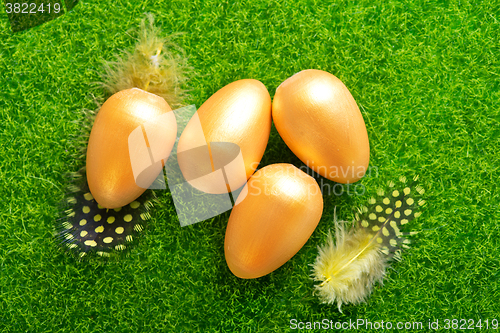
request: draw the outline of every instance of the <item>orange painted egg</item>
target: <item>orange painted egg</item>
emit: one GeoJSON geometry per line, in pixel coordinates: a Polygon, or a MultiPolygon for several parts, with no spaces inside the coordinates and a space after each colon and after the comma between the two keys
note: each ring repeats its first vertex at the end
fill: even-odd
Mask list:
{"type": "Polygon", "coordinates": [[[88,184],[92,195],[99,204],[106,208],[116,208],[124,206],[133,201],[143,193],[154,181],[162,169],[161,159],[167,158],[175,142],[177,129],[174,115],[169,105],[163,98],[140,89],[133,88],[118,92],[110,97],[102,106],[97,115],[90,135],[87,152],[86,169],[88,184]]]}
{"type": "Polygon", "coordinates": [[[280,135],[289,148],[309,167],[324,177],[340,183],[352,183],[363,177],[368,168],[370,151],[367,130],[361,113],[353,97],[345,85],[335,76],[325,71],[309,69],[300,72],[285,80],[277,89],[273,100],[272,111],[273,120],[280,135]]]}
{"type": "Polygon", "coordinates": [[[298,252],[309,238],[315,229],[321,217],[323,208],[323,198],[319,187],[315,179],[291,164],[273,164],[258,170],[248,181],[248,192],[244,198],[240,195],[231,213],[228,223],[225,238],[225,257],[229,268],[237,276],[241,278],[257,278],[265,275],[275,270],[284,264],[298,252]]]}
{"type": "Polygon", "coordinates": [[[271,99],[267,89],[260,81],[252,79],[242,79],[229,84],[219,90],[197,109],[199,120],[193,117],[184,130],[179,140],[178,147],[178,161],[180,169],[187,181],[200,190],[209,193],[222,193],[235,190],[245,184],[246,180],[254,173],[264,153],[269,137],[271,126],[271,99]],[[224,165],[233,170],[226,170],[226,178],[234,178],[229,182],[212,182],[208,176],[204,182],[194,182],[216,169],[218,164],[224,165]],[[241,150],[242,163],[237,163],[234,148],[239,146],[241,150]],[[215,147],[214,143],[232,143],[232,145],[219,145],[215,147]],[[243,172],[239,173],[240,165],[243,172]],[[226,185],[231,183],[230,189],[226,185]],[[202,133],[199,128],[201,123],[202,133]],[[196,152],[194,148],[200,148],[196,152]],[[217,156],[213,153],[217,150],[217,156]]]}

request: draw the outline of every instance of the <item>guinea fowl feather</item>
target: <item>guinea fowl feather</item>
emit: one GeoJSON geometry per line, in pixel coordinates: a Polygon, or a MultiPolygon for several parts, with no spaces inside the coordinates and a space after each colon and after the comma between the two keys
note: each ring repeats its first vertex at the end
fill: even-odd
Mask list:
{"type": "MultiPolygon", "coordinates": [[[[153,192],[149,190],[129,204],[115,209],[106,209],[99,205],[90,192],[86,179],[86,171],[84,166],[79,171],[71,173],[66,198],[62,206],[63,212],[56,228],[56,235],[61,244],[79,258],[89,258],[88,254],[96,254],[103,257],[117,256],[128,251],[135,242],[136,238],[146,227],[151,217],[150,210],[157,201],[153,192]]],[[[173,36],[163,36],[160,29],[154,25],[154,16],[149,14],[141,22],[136,45],[133,52],[125,52],[114,61],[105,63],[102,86],[112,94],[127,89],[136,87],[161,96],[173,107],[182,105],[185,92],[180,86],[186,79],[187,61],[181,49],[172,42],[173,36]]],[[[75,164],[84,164],[89,135],[98,111],[85,110],[83,119],[79,121],[81,133],[75,133],[72,143],[77,153],[74,157],[75,164]]]]}

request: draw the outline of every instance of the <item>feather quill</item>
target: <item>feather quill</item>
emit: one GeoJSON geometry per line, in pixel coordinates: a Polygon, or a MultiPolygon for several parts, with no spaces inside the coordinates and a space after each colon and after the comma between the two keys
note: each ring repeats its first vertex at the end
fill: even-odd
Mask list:
{"type": "Polygon", "coordinates": [[[418,209],[426,204],[421,198],[425,190],[420,186],[415,186],[418,176],[413,179],[412,185],[407,185],[405,176],[399,179],[404,185],[401,190],[395,188],[395,184],[390,181],[388,194],[383,191],[378,191],[378,199],[372,197],[369,201],[370,207],[361,207],[351,228],[347,229],[344,221],[338,221],[335,214],[335,241],[330,231],[324,245],[318,247],[319,252],[313,267],[312,279],[321,283],[314,287],[322,303],[336,304],[340,313],[342,304],[358,304],[365,301],[372,291],[373,287],[376,282],[382,283],[386,270],[392,259],[399,260],[402,248],[408,248],[409,240],[403,237],[414,233],[403,233],[400,229],[407,223],[421,214],[418,209]]]}

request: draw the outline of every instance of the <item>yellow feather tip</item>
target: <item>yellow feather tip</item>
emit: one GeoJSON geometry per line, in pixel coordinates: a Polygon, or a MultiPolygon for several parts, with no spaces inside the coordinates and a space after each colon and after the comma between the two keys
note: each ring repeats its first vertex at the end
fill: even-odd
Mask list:
{"type": "Polygon", "coordinates": [[[322,282],[314,287],[322,303],[336,304],[340,313],[342,304],[358,304],[364,301],[370,294],[375,282],[382,282],[388,262],[388,256],[382,253],[380,245],[372,240],[374,236],[362,228],[353,228],[346,230],[344,221],[335,220],[335,243],[330,232],[326,244],[318,247],[319,253],[313,266],[313,280],[322,282]]]}
{"type": "Polygon", "coordinates": [[[136,87],[157,95],[165,99],[171,107],[178,107],[182,105],[182,100],[186,98],[186,92],[183,88],[183,84],[187,81],[186,73],[193,68],[188,66],[184,52],[173,40],[179,33],[168,36],[163,36],[161,30],[154,25],[154,16],[148,13],[146,18],[141,21],[138,40],[132,53],[126,52],[121,56],[117,56],[117,60],[103,63],[105,71],[102,76],[103,81],[101,84],[112,94],[127,89],[136,87]]]}

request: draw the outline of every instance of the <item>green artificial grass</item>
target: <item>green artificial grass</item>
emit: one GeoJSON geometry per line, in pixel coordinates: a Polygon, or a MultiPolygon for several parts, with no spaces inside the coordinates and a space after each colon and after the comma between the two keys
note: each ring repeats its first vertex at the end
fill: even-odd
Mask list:
{"type": "MultiPolygon", "coordinates": [[[[71,12],[31,29],[12,33],[6,13],[0,16],[0,332],[292,332],[291,321],[312,322],[326,319],[335,322],[356,321],[422,323],[425,332],[430,319],[444,325],[446,319],[481,321],[485,332],[486,320],[499,320],[500,189],[497,183],[500,176],[500,5],[495,1],[339,1],[331,4],[321,1],[216,1],[212,0],[104,1],[80,1],[71,12]],[[94,98],[105,98],[105,92],[96,86],[104,60],[112,60],[118,51],[132,49],[134,32],[147,11],[152,13],[165,33],[186,32],[176,40],[183,47],[195,72],[188,84],[191,96],[187,102],[199,106],[221,87],[238,79],[251,78],[264,82],[272,97],[278,84],[296,72],[309,68],[321,69],[336,75],[346,84],[359,105],[367,126],[371,151],[371,173],[360,181],[364,195],[324,195],[325,207],[320,224],[304,247],[285,266],[257,280],[242,280],[231,274],[225,262],[223,247],[225,228],[229,213],[183,228],[178,225],[170,193],[161,191],[147,231],[127,258],[106,263],[96,260],[77,261],[59,247],[53,233],[67,181],[63,174],[77,170],[85,161],[72,159],[76,152],[71,137],[80,131],[83,108],[95,109],[94,98]],[[419,231],[400,262],[392,263],[383,286],[377,285],[366,304],[344,306],[342,315],[334,306],[320,304],[314,294],[310,267],[333,222],[334,208],[341,219],[352,220],[355,210],[389,181],[419,173],[428,204],[422,215],[405,230],[419,231]]],[[[301,166],[273,128],[261,166],[284,161],[301,166]]],[[[322,179],[323,183],[333,187],[335,183],[322,179]]]]}

